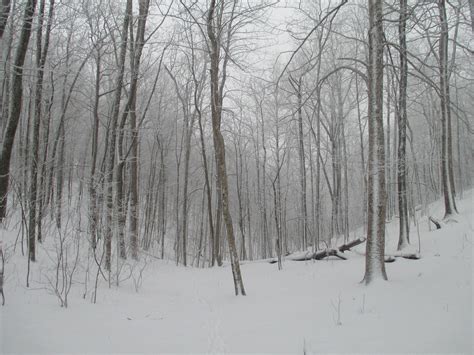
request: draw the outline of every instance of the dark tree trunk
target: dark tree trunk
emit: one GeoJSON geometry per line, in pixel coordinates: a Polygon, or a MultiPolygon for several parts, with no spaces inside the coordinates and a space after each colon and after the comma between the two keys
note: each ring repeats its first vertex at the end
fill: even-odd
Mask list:
{"type": "MultiPolygon", "coordinates": [[[[10,162],[13,145],[22,107],[23,83],[23,67],[30,37],[34,13],[36,5],[36,0],[28,0],[26,3],[23,18],[23,22],[13,67],[13,73],[11,89],[11,99],[8,119],[1,148],[0,157],[0,222],[6,215],[7,197],[8,191],[10,167],[10,162]]],[[[32,257],[34,261],[34,249],[30,251],[32,257]]]]}
{"type": "Polygon", "coordinates": [[[3,35],[8,19],[10,11],[10,0],[2,0],[0,13],[0,40],[2,39],[3,35]]]}
{"type": "Polygon", "coordinates": [[[44,69],[49,46],[49,41],[54,9],[54,0],[50,1],[49,11],[44,43],[43,45],[42,37],[44,18],[45,0],[41,0],[39,12],[39,21],[37,31],[37,43],[36,64],[37,74],[35,90],[34,113],[33,129],[32,136],[31,161],[30,166],[31,170],[30,183],[29,208],[29,226],[28,230],[30,243],[34,243],[36,227],[38,230],[38,241],[41,241],[41,225],[39,222],[41,216],[39,209],[42,205],[38,202],[42,195],[38,189],[38,177],[40,150],[39,144],[40,130],[40,126],[42,118],[42,100],[44,73],[44,69]]]}

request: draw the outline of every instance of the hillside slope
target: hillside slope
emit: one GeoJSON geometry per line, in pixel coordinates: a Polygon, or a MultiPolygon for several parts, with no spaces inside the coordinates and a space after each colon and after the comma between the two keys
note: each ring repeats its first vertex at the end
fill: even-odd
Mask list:
{"type": "MultiPolygon", "coordinates": [[[[100,281],[96,304],[91,304],[90,291],[84,300],[84,270],[79,270],[75,275],[67,309],[60,308],[48,282],[54,275],[52,237],[39,248],[39,262],[32,265],[30,289],[25,287],[26,261],[18,248],[14,254],[12,247],[18,231],[1,231],[8,259],[5,269],[5,285],[6,305],[0,308],[0,353],[161,353],[165,352],[220,353],[250,352],[267,353],[368,352],[373,353],[438,352],[453,352],[472,353],[473,310],[472,303],[472,263],[474,210],[472,191],[459,204],[459,223],[449,225],[441,230],[430,232],[425,218],[420,221],[421,259],[416,261],[401,259],[387,265],[388,282],[366,287],[359,283],[364,273],[364,257],[356,252],[348,252],[349,261],[334,260],[299,262],[285,261],[282,272],[274,265],[263,262],[243,264],[242,270],[248,297],[234,297],[230,267],[199,269],[178,267],[172,262],[150,259],[144,271],[141,287],[137,294],[132,277],[123,281],[120,287],[108,288],[104,281],[100,281]]],[[[395,220],[387,226],[387,250],[394,250],[397,240],[397,225],[395,220]]],[[[430,206],[431,214],[442,217],[442,209],[439,202],[430,206]]],[[[413,245],[418,248],[416,229],[412,226],[413,245]]]]}

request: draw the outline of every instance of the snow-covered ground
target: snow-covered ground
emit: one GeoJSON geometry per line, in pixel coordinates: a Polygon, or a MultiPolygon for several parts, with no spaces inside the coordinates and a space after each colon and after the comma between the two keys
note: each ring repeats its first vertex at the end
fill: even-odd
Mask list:
{"type": "MultiPolygon", "coordinates": [[[[398,258],[394,263],[386,264],[389,281],[366,287],[359,283],[364,273],[364,257],[355,252],[348,252],[349,261],[334,260],[299,262],[285,261],[283,271],[278,271],[277,264],[259,263],[245,263],[242,268],[247,297],[234,297],[230,267],[207,269],[177,267],[174,263],[153,259],[144,271],[142,285],[137,294],[132,278],[124,281],[119,288],[108,288],[105,282],[100,282],[96,305],[90,302],[90,289],[83,300],[82,272],[78,272],[69,297],[69,308],[58,307],[58,301],[48,286],[46,267],[48,241],[39,250],[39,262],[32,265],[30,289],[25,287],[26,261],[18,249],[14,255],[11,246],[18,232],[1,230],[8,259],[5,269],[5,285],[6,305],[0,308],[0,353],[234,353],[317,353],[321,352],[386,353],[426,352],[433,353],[473,353],[472,249],[474,212],[473,195],[470,191],[459,204],[459,223],[449,225],[438,231],[429,231],[425,218],[420,221],[421,259],[416,261],[398,258]]],[[[387,249],[394,251],[397,240],[397,221],[387,225],[387,249]]],[[[439,201],[430,207],[431,214],[442,218],[442,209],[439,201]]],[[[412,243],[418,248],[416,228],[412,226],[412,243]]]]}

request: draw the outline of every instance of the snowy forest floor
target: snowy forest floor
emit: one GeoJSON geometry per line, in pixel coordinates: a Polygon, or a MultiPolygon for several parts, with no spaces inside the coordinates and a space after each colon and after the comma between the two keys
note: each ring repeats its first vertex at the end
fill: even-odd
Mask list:
{"type": "MultiPolygon", "coordinates": [[[[38,248],[38,262],[31,265],[30,288],[25,288],[26,260],[17,246],[15,254],[12,249],[18,230],[1,231],[8,261],[5,265],[5,306],[0,308],[0,353],[211,353],[315,353],[319,352],[396,353],[416,352],[445,353],[472,353],[473,310],[472,287],[473,272],[472,265],[474,207],[472,190],[457,204],[461,213],[457,218],[459,222],[430,233],[426,217],[420,219],[421,260],[397,259],[395,263],[386,264],[389,281],[367,287],[360,284],[364,271],[364,256],[356,252],[346,252],[349,261],[333,260],[299,262],[285,261],[282,270],[266,262],[244,263],[242,270],[247,297],[234,297],[230,267],[203,269],[177,267],[172,261],[150,260],[143,273],[143,278],[139,292],[135,290],[133,278],[123,281],[119,288],[107,285],[103,280],[99,285],[96,304],[92,304],[89,295],[84,299],[83,273],[77,272],[69,297],[69,308],[61,308],[48,282],[52,272],[48,249],[51,238],[38,248]]],[[[387,225],[387,252],[395,251],[398,235],[398,219],[387,225]]],[[[429,206],[431,215],[441,218],[443,209],[440,201],[429,206]]],[[[411,225],[412,244],[418,249],[416,226],[411,225]]],[[[364,251],[364,243],[357,250],[364,251]]]]}

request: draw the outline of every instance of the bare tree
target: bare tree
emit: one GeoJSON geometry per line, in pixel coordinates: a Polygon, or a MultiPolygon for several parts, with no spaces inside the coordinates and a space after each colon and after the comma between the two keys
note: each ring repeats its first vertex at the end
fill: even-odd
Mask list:
{"type": "Polygon", "coordinates": [[[302,250],[306,250],[308,241],[307,232],[308,234],[308,220],[306,191],[307,187],[305,153],[303,128],[302,85],[303,76],[301,76],[297,79],[290,76],[290,82],[296,93],[297,99],[297,111],[298,133],[298,151],[300,170],[301,208],[302,217],[301,218],[301,226],[302,224],[301,233],[301,246],[302,250]]]}
{"type": "MultiPolygon", "coordinates": [[[[210,74],[211,96],[211,110],[213,137],[217,168],[218,189],[221,196],[222,202],[224,220],[226,227],[227,237],[234,281],[235,293],[245,295],[245,291],[241,274],[239,260],[235,243],[232,220],[229,207],[229,193],[226,167],[225,152],[225,144],[221,129],[223,93],[226,77],[227,64],[229,59],[229,49],[231,38],[231,34],[237,1],[233,1],[228,27],[227,40],[224,50],[224,59],[222,65],[222,77],[219,76],[221,57],[221,49],[222,29],[219,25],[221,21],[218,7],[215,0],[211,0],[208,11],[207,24],[207,32],[209,40],[210,74]]],[[[223,0],[219,5],[221,12],[224,7],[223,0]]]]}

